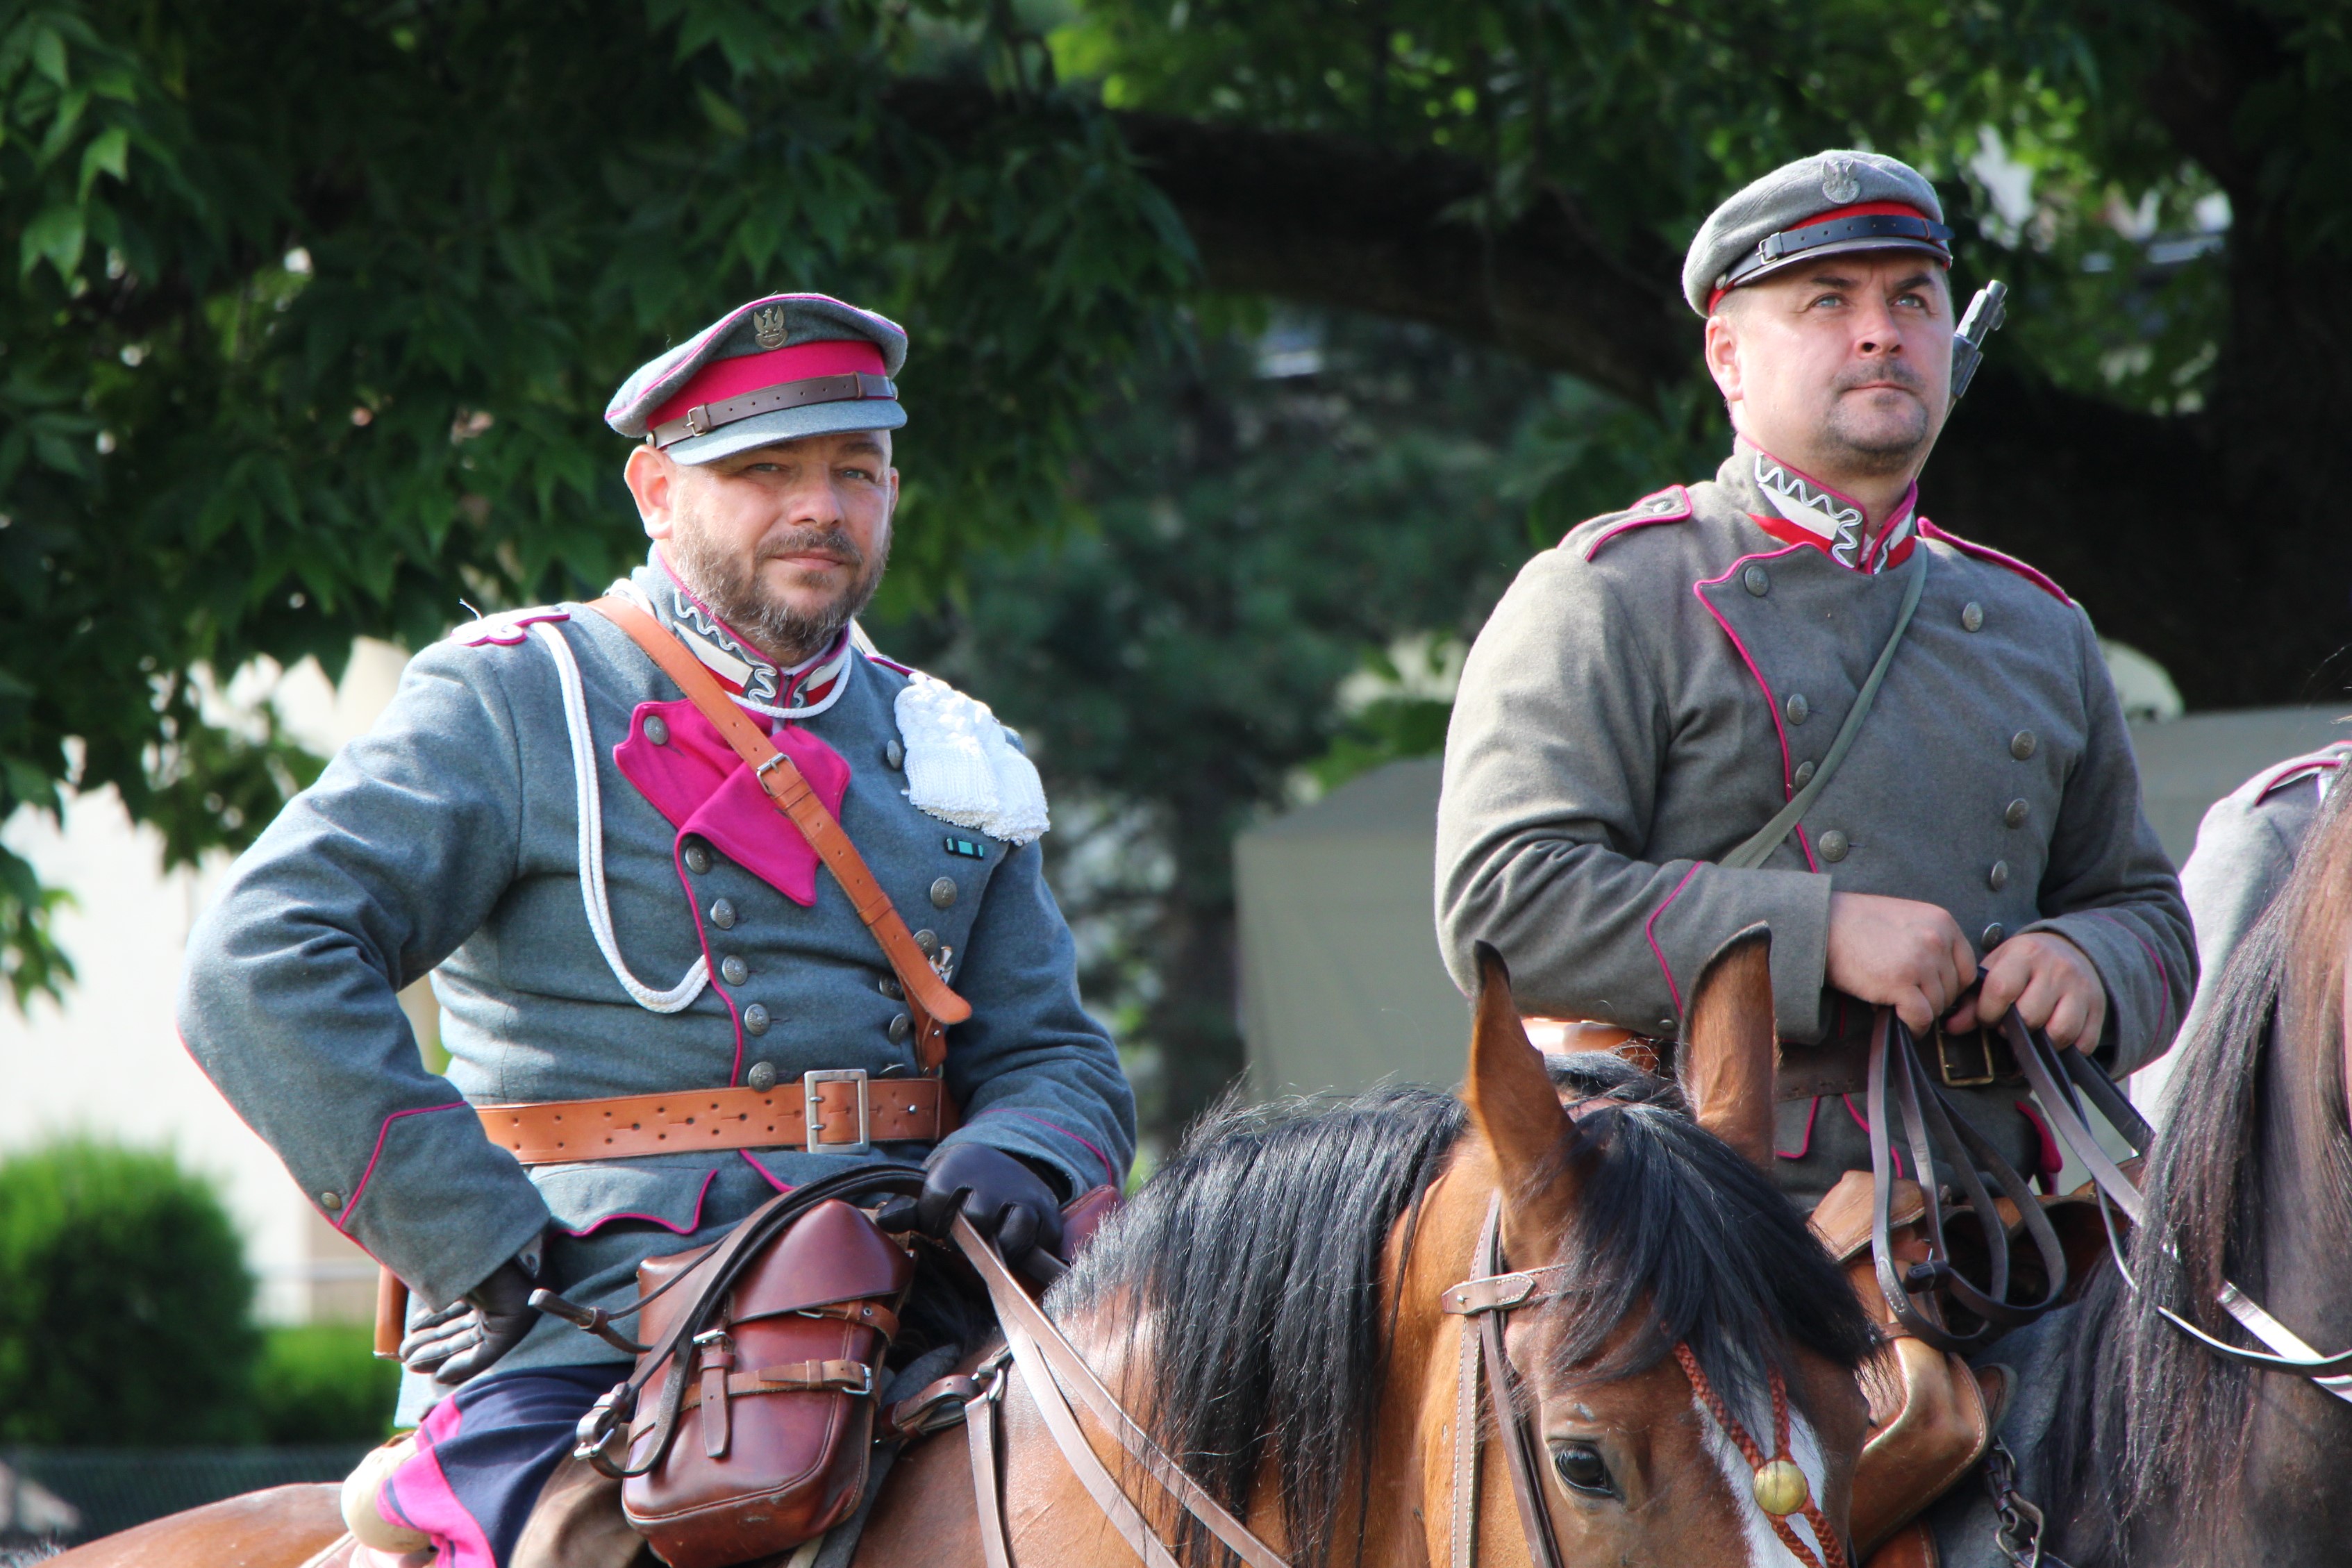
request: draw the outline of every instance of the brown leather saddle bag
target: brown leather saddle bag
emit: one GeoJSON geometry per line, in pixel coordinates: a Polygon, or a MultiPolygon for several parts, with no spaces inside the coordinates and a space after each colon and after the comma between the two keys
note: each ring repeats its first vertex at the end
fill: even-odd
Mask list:
{"type": "MultiPolygon", "coordinates": [[[[881,1368],[914,1268],[908,1251],[859,1209],[836,1198],[810,1208],[753,1256],[682,1353],[692,1357],[684,1394],[675,1410],[647,1410],[630,1425],[623,1502],[627,1521],[671,1568],[719,1568],[782,1552],[824,1532],[854,1512],[865,1487],[881,1368]]],[[[638,1269],[646,1341],[664,1348],[702,1294],[693,1275],[711,1268],[715,1250],[648,1258],[638,1269]]],[[[658,1347],[639,1369],[648,1385],[668,1375],[667,1355],[658,1347]]]]}

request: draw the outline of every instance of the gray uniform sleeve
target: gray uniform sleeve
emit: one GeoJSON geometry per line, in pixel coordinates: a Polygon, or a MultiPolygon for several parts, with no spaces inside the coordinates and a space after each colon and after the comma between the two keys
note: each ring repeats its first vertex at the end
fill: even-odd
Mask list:
{"type": "Polygon", "coordinates": [[[1133,1094],[1108,1035],[1081,1006],[1076,983],[1075,942],[1043,875],[1041,842],[1007,849],[1007,859],[994,873],[970,936],[970,952],[956,967],[957,985],[974,1009],[971,1019],[950,1030],[946,1077],[966,1121],[942,1142],[980,1142],[1043,1163],[1062,1173],[1069,1197],[1100,1184],[1123,1186],[1136,1143],[1133,1094]]]}
{"type": "Polygon", "coordinates": [[[2087,714],[2086,743],[2075,773],[2066,783],[2038,900],[2048,915],[2023,930],[2056,931],[2084,951],[2102,979],[2109,1004],[2105,1037],[2097,1057],[2116,1078],[2137,1070],[2168,1048],[2193,991],[2199,968],[2179,879],[2142,807],[2139,780],[2127,727],[2088,619],[2078,609],[2075,616],[2087,714]]]}
{"type": "Polygon", "coordinates": [[[516,732],[503,697],[483,667],[498,655],[439,646],[413,659],[394,700],[373,731],[345,747],[313,786],[296,798],[236,866],[225,892],[192,931],[177,1009],[183,1038],[194,1058],[330,1221],[398,1273],[429,1306],[446,1305],[534,1240],[548,1210],[520,1164],[490,1143],[454,1085],[426,1070],[395,993],[444,958],[483,921],[514,875],[519,851],[522,792],[516,732]]]}
{"type": "Polygon", "coordinates": [[[1663,1036],[1675,1034],[1688,984],[1715,946],[1748,923],[1769,922],[1778,1027],[1785,1039],[1819,1037],[1831,881],[1826,875],[1782,869],[1732,870],[1700,859],[1644,859],[1662,770],[1679,721],[1643,620],[1626,612],[1609,579],[1565,549],[1537,556],[1506,595],[1469,654],[1449,730],[1437,826],[1436,916],[1444,959],[1458,987],[1472,989],[1474,942],[1492,943],[1509,964],[1517,1001],[1526,1012],[1602,1020],[1663,1036]]]}
{"type": "Polygon", "coordinates": [[[2251,802],[2240,791],[2216,803],[2202,818],[2193,850],[2179,873],[2182,891],[2191,917],[2202,983],[2181,1026],[2180,1037],[2187,1038],[2200,1024],[2228,957],[2263,914],[2294,868],[2294,858],[2318,803],[2316,780],[2298,780],[2268,798],[2251,802]]]}

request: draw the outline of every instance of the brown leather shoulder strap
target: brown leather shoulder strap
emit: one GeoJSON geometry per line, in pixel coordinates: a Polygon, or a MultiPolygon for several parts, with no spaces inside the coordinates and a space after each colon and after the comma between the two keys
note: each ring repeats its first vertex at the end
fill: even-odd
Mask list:
{"type": "Polygon", "coordinates": [[[707,668],[652,616],[625,599],[609,595],[587,605],[620,627],[656,663],[752,770],[766,795],[815,849],[881,946],[915,1016],[919,1062],[926,1072],[937,1070],[945,1058],[944,1026],[969,1019],[971,1008],[935,971],[843,827],[788,756],[776,749],[763,730],[728,696],[707,668]]]}

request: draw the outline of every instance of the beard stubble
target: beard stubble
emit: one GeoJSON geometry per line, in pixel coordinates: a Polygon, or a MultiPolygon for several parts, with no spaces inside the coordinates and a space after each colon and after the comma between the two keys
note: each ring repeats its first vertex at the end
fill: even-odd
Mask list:
{"type": "Polygon", "coordinates": [[[840,529],[803,528],[770,531],[749,561],[719,546],[697,517],[681,513],[664,549],[686,584],[727,623],[777,665],[790,667],[823,650],[871,600],[888,561],[889,536],[887,531],[870,560],[840,529]],[[801,610],[774,595],[763,583],[759,569],[765,562],[821,549],[846,562],[853,573],[849,583],[817,610],[801,610]]]}
{"type": "Polygon", "coordinates": [[[1896,357],[1875,363],[1851,367],[1837,377],[1824,429],[1829,438],[1844,456],[1851,471],[1873,474],[1888,474],[1903,472],[1934,434],[1927,405],[1927,390],[1924,379],[1911,364],[1896,357]],[[1861,384],[1881,380],[1893,381],[1916,399],[1891,416],[1881,411],[1861,416],[1851,410],[1845,395],[1861,384]]]}

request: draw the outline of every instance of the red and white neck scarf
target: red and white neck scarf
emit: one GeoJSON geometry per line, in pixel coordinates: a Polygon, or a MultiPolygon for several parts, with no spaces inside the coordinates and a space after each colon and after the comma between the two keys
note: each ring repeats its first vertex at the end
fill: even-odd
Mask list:
{"type": "Polygon", "coordinates": [[[1874,539],[1867,537],[1867,519],[1863,506],[1758,448],[1753,458],[1753,479],[1770,513],[1749,515],[1769,534],[1785,542],[1813,543],[1848,569],[1874,575],[1907,560],[1916,542],[1916,482],[1908,489],[1887,523],[1874,539]]]}

